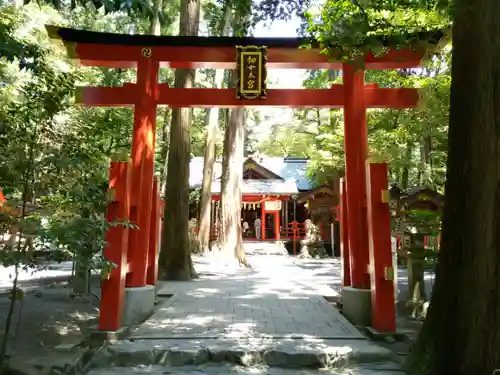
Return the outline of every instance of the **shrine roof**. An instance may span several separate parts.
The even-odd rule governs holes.
[[[291,158],[269,157],[262,157],[258,163],[286,180],[294,180],[299,191],[309,190],[313,187],[306,175],[308,160],[303,158]]]
[[[404,193],[401,197],[401,202],[407,204],[411,205],[419,202],[426,201],[430,201],[434,203],[439,206],[444,203],[444,196],[435,190],[424,186],[418,186],[410,189]]]
[[[254,157],[250,159],[284,179],[282,180],[294,181],[296,190],[299,191],[306,191],[311,189],[312,185],[306,175],[308,160],[304,158],[295,158],[271,157],[264,156],[257,158]],[[190,187],[193,188],[200,187],[202,182],[203,174],[203,157],[193,157],[190,163]],[[214,163],[214,180],[218,180],[220,178],[222,169],[220,160]]]
[[[265,180],[261,179],[255,180],[251,179],[243,180],[242,194],[247,195],[273,194],[292,195],[299,193],[297,187],[295,180],[287,180],[269,179]],[[221,188],[221,181],[213,181],[212,186],[212,194],[220,194]]]

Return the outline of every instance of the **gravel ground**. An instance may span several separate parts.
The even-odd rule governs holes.
[[[72,296],[72,290],[69,281],[71,273],[71,266],[66,263],[48,265],[48,269],[36,273],[26,272],[21,273],[19,287],[25,292],[22,300],[16,302],[8,343],[8,350],[7,355],[11,356],[11,365],[23,371],[32,373],[32,366],[40,368],[54,364],[72,362],[77,355],[79,351],[70,351],[69,348],[79,343],[91,327],[96,325],[99,311],[100,281],[96,274],[91,277],[91,292],[95,295],[85,298]],[[12,285],[8,275],[14,272],[3,267],[0,271],[0,339],[5,338],[5,324],[10,304],[9,290]]]

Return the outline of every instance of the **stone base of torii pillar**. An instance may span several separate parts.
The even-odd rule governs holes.
[[[125,299],[123,315],[123,325],[125,326],[136,325],[142,323],[146,319],[151,316],[154,310],[156,295],[156,287],[153,285],[146,285],[141,287],[129,287],[125,288]]]
[[[370,326],[372,322],[371,297],[371,293],[370,289],[361,289],[345,286],[342,291],[342,313],[351,323],[357,326]]]

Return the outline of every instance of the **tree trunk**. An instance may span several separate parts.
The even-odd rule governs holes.
[[[404,165],[403,170],[401,176],[401,187],[403,190],[407,190],[409,186],[409,167],[411,164],[412,157],[413,151],[413,144],[409,141],[408,140],[406,147],[406,157],[404,161]]]
[[[333,132],[337,126],[337,117],[335,116],[338,111],[338,109],[332,108],[329,111],[329,122],[330,128]],[[334,70],[330,69],[329,71],[328,69],[328,78],[329,84],[332,84],[340,75],[340,70]]]
[[[420,147],[421,169],[421,176],[420,183],[421,185],[430,186],[432,182],[432,165],[431,160],[432,142],[432,137],[426,134],[422,138]]]
[[[170,135],[171,113],[170,108],[165,108],[164,122],[162,132],[162,148],[160,153],[161,155],[161,159],[163,162],[163,166],[161,171],[160,182],[161,191],[164,192],[166,191],[166,186],[168,171],[168,161],[169,153]]]
[[[213,175],[213,168],[216,155],[216,139],[218,131],[219,113],[219,108],[209,109],[208,128],[204,156],[203,181],[200,202],[199,228],[198,239],[200,243],[201,251],[206,254],[209,250],[210,234],[211,203],[212,199],[211,194]],[[220,26],[220,36],[225,36],[229,35],[229,29],[231,18],[231,11],[230,0],[227,0],[224,6],[224,16]],[[214,88],[222,88],[224,79],[224,70],[218,69],[215,74],[213,85]]]
[[[161,153],[160,151],[161,159],[159,159],[163,161],[163,167],[161,168],[160,183],[160,191],[164,193],[166,186],[166,179],[168,164],[168,155],[170,122],[169,109],[165,107],[164,124],[163,122],[162,134]],[[159,17],[162,10],[163,0],[152,0],[152,8],[153,6],[151,17],[149,30],[149,34],[154,35],[161,35],[161,27]]]
[[[500,33],[498,18],[500,4],[499,0],[457,0],[454,5],[452,73],[447,179],[443,219],[442,241],[432,299],[425,322],[415,347],[406,364],[406,369],[409,375],[468,375],[472,374],[487,375],[500,368],[500,280],[500,146],[500,39],[496,38]]]
[[[202,188],[200,200],[200,208],[198,238],[202,252],[207,254],[209,250],[211,214],[211,208],[212,194],[211,194],[213,175],[213,169],[215,158],[215,139],[217,135],[218,125],[218,109],[208,109],[209,113],[208,127],[207,136],[205,144],[203,178]]]
[[[90,274],[89,265],[87,261],[83,259],[75,261],[74,267],[75,271],[72,280],[72,290],[75,295],[85,295],[89,294],[90,290]]]
[[[173,108],[172,113],[171,134],[169,147],[168,176],[165,196],[167,201],[165,208],[163,236],[159,262],[160,272],[160,278],[164,280],[188,280],[195,276],[189,246],[189,174],[190,152],[190,130],[192,119],[192,112],[190,108]],[[200,0],[182,0],[180,16],[180,35],[197,35],[199,27]],[[191,69],[175,69],[175,88],[192,88],[194,84],[195,71]]]
[[[163,165],[161,169],[160,182],[160,191],[165,193],[168,171],[168,162],[170,135],[170,124],[171,120],[169,108],[165,108],[164,119],[162,131],[162,145],[160,154]],[[153,0],[153,11],[150,26],[149,33],[152,35],[161,35],[161,27],[159,19],[159,16],[162,10],[163,4],[163,0]]]
[[[161,31],[160,23],[159,18],[159,14],[160,14],[163,2],[162,0],[153,0],[153,10],[150,25],[149,33],[152,35],[160,35]]]
[[[244,108],[235,108],[231,112],[228,125],[225,132],[223,156],[223,171],[221,187],[221,228],[219,242],[221,250],[228,255],[232,253],[241,265],[249,266],[242,245],[241,218],[241,199],[242,171],[244,152],[244,124],[245,112]],[[242,4],[234,19],[233,26],[233,31],[238,37],[245,33],[248,19],[248,14],[241,14],[242,11],[249,11],[251,2],[247,4]],[[234,73],[230,75],[229,81],[234,88]]]
[[[229,123],[225,133],[223,155],[221,197],[221,222],[220,245],[222,251],[229,257],[234,255],[238,261],[240,265],[250,266],[243,249],[242,239],[241,216],[241,196],[243,176],[244,142],[244,108],[236,108],[231,110]]]

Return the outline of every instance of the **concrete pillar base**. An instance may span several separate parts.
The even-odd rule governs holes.
[[[371,293],[370,289],[361,289],[350,287],[344,287],[342,293],[342,313],[353,325],[366,326],[371,326]]]
[[[141,287],[129,287],[125,288],[125,299],[124,308],[123,325],[126,326],[140,324],[153,313],[156,296],[156,290],[155,286],[149,285]]]

